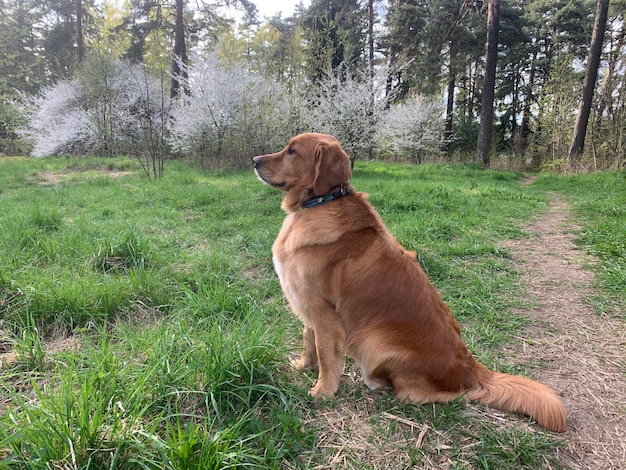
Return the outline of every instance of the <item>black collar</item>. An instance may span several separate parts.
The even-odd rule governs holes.
[[[307,200],[302,204],[302,208],[313,208],[334,200],[344,197],[351,193],[351,189],[342,183],[337,191],[329,193],[325,195],[321,196],[317,196]]]

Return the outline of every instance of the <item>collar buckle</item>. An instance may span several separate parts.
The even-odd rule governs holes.
[[[351,192],[350,188],[344,183],[341,183],[337,191],[329,193],[325,195],[321,196],[317,196],[307,200],[302,204],[302,208],[313,208],[334,200],[341,198],[350,194]]]

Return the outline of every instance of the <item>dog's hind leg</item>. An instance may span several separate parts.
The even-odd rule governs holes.
[[[401,401],[410,401],[420,404],[424,404],[432,402],[448,402],[453,400],[461,395],[460,391],[444,391],[440,390],[435,386],[426,378],[421,375],[416,377],[395,377],[392,379],[394,392]]]
[[[378,390],[384,388],[391,387],[392,385],[391,381],[381,376],[377,376],[369,373],[367,370],[363,369],[363,380],[366,386],[371,390]]]

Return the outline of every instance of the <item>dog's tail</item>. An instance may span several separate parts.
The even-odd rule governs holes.
[[[516,412],[532,417],[542,426],[552,431],[563,433],[566,429],[566,411],[557,393],[551,387],[526,378],[494,372],[477,362],[474,370],[472,388],[465,395],[468,399],[480,402],[497,409],[505,411]]]

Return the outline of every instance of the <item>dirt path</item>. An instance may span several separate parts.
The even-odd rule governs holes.
[[[549,210],[526,229],[532,235],[528,238],[511,241],[506,245],[512,252],[515,265],[521,274],[531,300],[536,306],[524,312],[537,322],[525,335],[528,341],[524,343],[519,355],[521,360],[547,360],[547,366],[538,373],[536,378],[553,386],[562,395],[568,414],[568,430],[565,436],[566,446],[559,450],[561,460],[568,468],[601,470],[626,469],[626,327],[623,322],[599,315],[584,301],[592,293],[593,273],[583,268],[596,260],[575,249],[573,231],[577,228],[572,221],[569,205],[561,195],[552,194]]]

